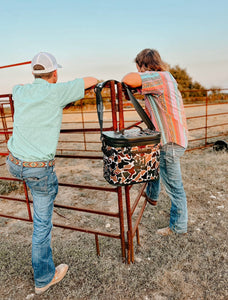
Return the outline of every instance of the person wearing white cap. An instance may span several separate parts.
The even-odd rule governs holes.
[[[18,85],[13,88],[14,112],[14,125],[12,137],[8,141],[9,156],[7,158],[8,169],[12,175],[20,179],[25,180],[32,193],[33,199],[33,226],[32,249],[32,264],[34,273],[35,287],[35,294],[42,294],[51,286],[63,279],[69,267],[65,263],[55,267],[52,256],[51,239],[53,204],[58,192],[58,180],[54,168],[55,161],[54,161],[61,125],[63,108],[68,104],[83,98],[85,90],[90,87],[96,85],[97,79],[93,77],[86,77],[62,83],[57,83],[58,78],[57,69],[61,67],[52,54],[45,52],[39,52],[32,60],[31,67],[35,79],[32,84]]]

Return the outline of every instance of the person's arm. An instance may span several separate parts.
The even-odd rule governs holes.
[[[66,82],[62,82],[54,84],[53,87],[55,89],[58,96],[58,101],[57,105],[61,105],[59,106],[64,107],[68,104],[84,98],[86,90],[91,87],[96,85],[98,81],[96,78],[92,77],[86,77],[82,78],[77,78],[74,80]]]
[[[133,88],[136,88],[141,86],[142,84],[141,75],[140,77],[139,73],[135,72],[130,72],[132,73],[129,73],[123,77],[122,82],[123,82],[127,85]]]
[[[97,84],[98,82],[98,80],[96,78],[92,77],[85,77],[83,78],[84,82],[84,88],[86,89],[91,87]]]

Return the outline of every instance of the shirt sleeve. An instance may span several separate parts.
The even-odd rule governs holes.
[[[60,106],[63,107],[70,103],[81,99],[84,98],[84,92],[85,94],[84,85],[84,81],[81,77],[80,79],[74,79],[76,80],[60,83],[56,83],[56,92],[58,96]]]
[[[12,95],[13,101],[14,101],[17,95],[17,92],[20,90],[21,86],[22,85],[15,85],[12,90]]]
[[[142,83],[142,89],[141,93],[144,94],[150,94],[159,96],[159,95],[163,94],[164,90],[163,86],[163,82],[159,73],[160,72],[142,72],[144,73],[139,73],[141,77]]]

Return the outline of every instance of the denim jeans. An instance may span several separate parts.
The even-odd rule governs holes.
[[[16,178],[24,180],[30,189],[33,199],[33,226],[32,249],[32,265],[34,273],[35,286],[40,288],[51,282],[55,274],[55,267],[52,256],[51,241],[52,219],[54,201],[58,191],[58,180],[53,166],[49,167],[37,168],[25,167],[13,164],[7,157],[7,164],[9,172]]]
[[[187,202],[186,195],[184,189],[182,180],[180,162],[180,157],[185,153],[185,148],[173,143],[169,143],[164,145],[161,149],[160,156],[160,176],[159,180],[155,181],[151,181],[147,184],[146,193],[149,198],[157,201],[159,197],[160,189],[160,177],[165,187],[166,191],[169,196],[171,201],[170,218],[170,222],[169,226],[171,230],[177,233],[186,233],[187,231],[188,212],[187,211]]]

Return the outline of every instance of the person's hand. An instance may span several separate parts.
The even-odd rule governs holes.
[[[84,82],[84,86],[85,90],[91,87],[96,85],[98,82],[98,80],[96,78],[92,77],[85,77],[83,78]]]

